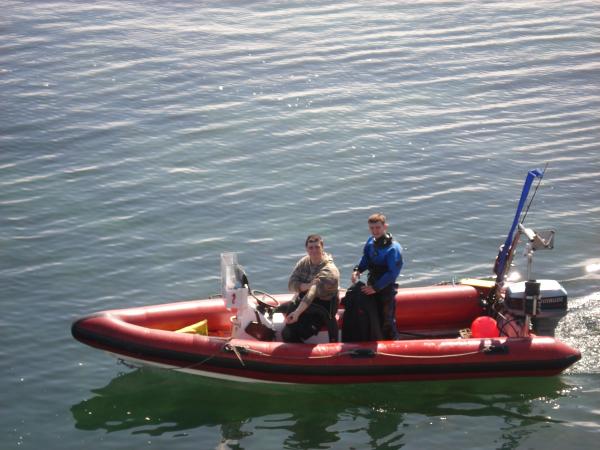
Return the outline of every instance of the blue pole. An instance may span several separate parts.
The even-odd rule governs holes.
[[[526,178],[512,225],[506,240],[499,253],[498,256],[496,268],[496,283],[501,283],[504,276],[507,258],[509,251],[513,251],[512,246],[513,236],[518,226],[520,217],[524,206],[529,194],[529,191],[534,179],[543,176],[543,172],[537,169],[529,171]]]

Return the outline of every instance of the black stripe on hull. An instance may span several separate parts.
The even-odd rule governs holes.
[[[450,379],[461,375],[474,377],[480,374],[490,376],[516,376],[529,373],[553,375],[560,372],[580,359],[579,354],[552,360],[505,361],[494,361],[495,355],[489,355],[490,362],[429,364],[409,365],[371,365],[358,363],[351,365],[328,364],[314,365],[305,365],[277,364],[247,359],[242,355],[244,362],[243,368],[237,357],[223,357],[218,354],[201,354],[177,351],[139,344],[110,336],[101,335],[79,327],[76,322],[72,328],[72,333],[75,338],[91,346],[96,347],[127,357],[174,366],[180,368],[210,372],[223,373],[249,378],[254,378],[250,372],[264,375],[264,379],[277,380],[277,376],[306,378],[312,376],[336,378],[340,382],[339,377],[372,377],[374,382],[378,377],[401,376],[417,376],[443,378],[446,374]]]

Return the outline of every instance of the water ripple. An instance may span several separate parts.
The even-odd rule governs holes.
[[[34,6],[11,0],[4,2],[0,40],[0,253],[0,280],[6,291],[3,299],[10,373],[58,380],[70,390],[44,391],[44,382],[27,385],[27,402],[20,402],[24,389],[6,391],[11,414],[3,418],[4,429],[19,430],[24,447],[45,445],[42,435],[28,435],[23,423],[38,423],[49,403],[64,412],[75,378],[66,368],[76,359],[91,363],[77,368],[78,386],[103,385],[116,369],[70,341],[67,322],[80,311],[203,297],[218,291],[218,259],[222,251],[237,251],[254,284],[272,292],[284,291],[291,266],[303,253],[304,237],[313,231],[322,234],[346,281],[368,234],[366,216],[379,210],[387,214],[392,232],[405,248],[405,265],[400,281],[403,285],[427,284],[463,276],[488,275],[499,244],[504,240],[527,169],[551,164],[527,219],[531,225],[558,229],[557,249],[536,259],[536,269],[566,283],[575,313],[559,333],[586,350],[580,373],[589,374],[597,365],[592,294],[600,290],[598,275],[583,269],[598,258],[593,246],[600,232],[598,199],[600,172],[600,117],[598,27],[600,11],[592,1],[476,2],[433,0],[399,5],[388,2],[167,2],[36,2]],[[364,432],[371,425],[336,419],[334,427],[350,446],[359,432],[365,447],[412,445],[399,433],[384,429],[371,441]],[[48,426],[60,431],[65,446],[80,447],[85,436],[97,443],[97,433],[72,435],[72,425],[51,420]],[[245,422],[252,434],[257,427],[287,428],[293,420],[282,414]],[[43,355],[30,340],[32,319],[38,331],[53,342],[54,354]],[[528,446],[490,431],[493,439],[479,446]],[[370,419],[364,408],[349,408],[337,417]],[[126,436],[130,447],[149,445],[135,438],[149,429],[141,426]],[[503,414],[497,410],[486,418],[489,431],[503,428],[497,426]],[[418,434],[419,419],[412,416],[403,431]],[[428,416],[427,430],[448,431]],[[117,447],[124,434],[115,432],[106,443]],[[310,448],[329,444],[313,441]],[[214,434],[213,426],[199,433]]]

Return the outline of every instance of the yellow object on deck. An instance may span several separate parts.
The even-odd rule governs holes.
[[[199,334],[204,335],[208,335],[208,328],[207,321],[206,319],[196,323],[177,330],[174,332],[182,333]]]
[[[460,280],[460,284],[473,286],[474,287],[484,288],[489,289],[494,288],[496,284],[495,281],[487,279],[467,278]]]

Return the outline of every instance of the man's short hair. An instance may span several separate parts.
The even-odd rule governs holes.
[[[368,218],[368,223],[371,224],[377,223],[379,222],[385,225],[386,223],[386,217],[381,213],[375,213]]]
[[[305,243],[305,247],[307,247],[309,243],[312,243],[317,242],[320,244],[321,248],[324,248],[324,244],[323,240],[321,236],[317,234],[310,234],[306,239]]]

